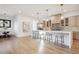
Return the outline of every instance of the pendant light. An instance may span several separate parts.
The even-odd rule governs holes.
[[[49,20],[48,17],[49,19],[48,12],[50,10],[46,9],[47,15],[47,20]]]
[[[60,13],[61,17],[61,20],[64,19],[63,14],[63,5],[65,4],[60,4],[61,10],[61,15]]]

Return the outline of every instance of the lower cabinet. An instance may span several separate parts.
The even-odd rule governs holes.
[[[74,32],[73,35],[74,40],[77,39],[79,40],[79,32]]]

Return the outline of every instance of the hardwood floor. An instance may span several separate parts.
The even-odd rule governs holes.
[[[20,38],[13,37],[9,38],[6,38],[0,39],[0,53],[5,54],[3,53],[8,54],[6,53],[11,54],[78,54],[79,52],[79,41],[78,40],[74,40],[74,42],[72,48],[65,48],[57,46],[53,44],[50,44],[46,41],[40,40],[42,41],[39,40],[31,39],[31,37],[26,37]]]

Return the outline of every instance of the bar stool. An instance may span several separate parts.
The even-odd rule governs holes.
[[[64,44],[64,33],[56,33],[55,36],[55,44],[57,45],[61,44],[61,48]]]
[[[55,33],[53,31],[51,34],[51,40],[50,38],[51,43],[54,43],[54,38],[55,40],[54,36],[55,38]]]
[[[32,38],[35,39],[39,39],[39,31],[32,31]]]
[[[62,33],[60,37],[61,39],[61,47],[63,47],[64,43],[64,37],[65,33]]]
[[[52,40],[52,33],[48,32],[46,32],[46,40],[50,43]]]
[[[33,30],[32,33],[32,39],[35,39],[35,34]]]
[[[49,37],[48,32],[46,32],[45,36],[46,34],[45,39],[46,40],[48,41],[48,35]]]
[[[52,35],[54,34],[50,33],[49,34],[49,43],[52,42],[53,44],[53,40]]]
[[[55,33],[55,44],[58,45],[58,37],[59,37],[58,33]]]
[[[40,31],[39,36],[40,41],[41,40],[45,40],[45,32]]]

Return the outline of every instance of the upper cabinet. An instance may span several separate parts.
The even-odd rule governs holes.
[[[73,16],[69,17],[69,26],[74,27],[79,27],[79,15],[77,16]]]
[[[71,16],[70,18],[69,16],[69,26],[75,27],[76,26],[76,22],[77,20],[75,16]]]
[[[76,26],[79,27],[79,16],[76,16]]]
[[[79,16],[73,16],[67,17],[61,20],[61,16],[60,15],[56,15],[52,17],[48,20],[44,20],[41,22],[43,23],[37,24],[41,26],[37,26],[42,28],[43,29],[47,29],[45,30],[52,29],[56,28],[54,29],[58,28],[63,27],[61,28],[66,27],[79,27]]]
[[[74,27],[79,27],[79,16],[73,16],[65,18],[62,20],[60,20],[60,22],[61,26],[65,26]]]

